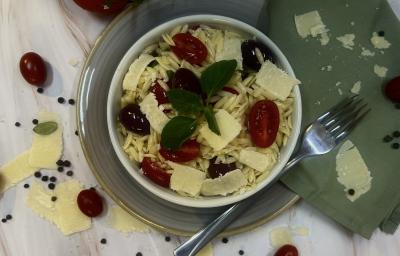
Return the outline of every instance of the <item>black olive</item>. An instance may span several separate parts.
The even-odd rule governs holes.
[[[237,169],[236,164],[234,163],[224,164],[226,163],[216,163],[216,161],[217,157],[215,157],[211,159],[210,162],[208,169],[208,173],[211,178],[217,178],[229,172]]]
[[[258,48],[261,53],[264,60],[268,60],[274,63],[275,63],[272,52],[269,48],[260,42],[253,40],[247,40],[242,43],[241,48],[243,63],[244,68],[250,69],[258,72],[261,67],[261,64],[258,59],[256,55],[256,48]]]
[[[121,109],[121,110],[119,114],[119,119],[122,124],[126,129],[141,135],[145,135],[150,134],[150,124],[146,117],[141,111],[139,105],[135,104],[130,104]]]

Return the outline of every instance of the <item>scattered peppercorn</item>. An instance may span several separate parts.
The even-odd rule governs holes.
[[[38,88],[37,91],[39,93],[43,93],[44,91],[44,89],[42,88]]]
[[[38,124],[38,120],[37,119],[33,119],[32,122],[35,126],[36,125]]]
[[[394,131],[392,135],[395,139],[396,138],[400,137],[400,131],[396,130],[398,131]]]
[[[226,237],[222,238],[222,242],[226,244],[226,242],[227,244],[229,240],[227,239],[229,238],[224,238]]]
[[[142,253],[141,252],[137,252],[136,255],[137,256],[142,256]]]
[[[49,181],[50,179],[50,182],[54,182],[53,183],[57,181],[57,178],[55,176],[51,176],[53,177],[50,177]]]
[[[65,169],[61,166],[60,165],[57,169],[58,172],[63,172],[64,170]]]
[[[79,136],[79,134],[77,130],[75,132],[76,137],[77,136]]]
[[[65,100],[63,97],[58,97],[57,102],[58,100],[58,103],[62,104],[63,102],[64,104]]]
[[[348,192],[349,195],[354,195],[355,194],[355,190],[353,189],[349,189]]]
[[[107,243],[107,240],[104,238],[103,237],[100,241],[100,243],[105,244]]]
[[[6,219],[9,220],[13,219],[12,218],[12,215],[8,214],[7,216],[6,214]]]
[[[52,190],[55,188],[55,184],[53,183],[49,183],[48,186],[49,189]]]
[[[378,32],[378,36],[383,37],[384,37],[385,33],[385,32],[381,30],[381,31]]]
[[[383,141],[387,143],[388,142],[392,141],[393,139],[394,138],[389,135],[386,135],[383,139]]]
[[[67,171],[66,174],[68,176],[72,176],[73,175],[73,171]]]
[[[19,122],[15,122],[15,126],[18,127],[22,126],[21,125],[21,123]]]
[[[166,236],[165,239],[166,242],[168,242],[172,239],[168,236]]]
[[[71,165],[71,162],[69,160],[65,160],[64,162],[63,160],[63,166],[68,167],[72,166]]]
[[[73,99],[69,99],[68,102],[70,105],[74,105],[75,104],[75,100]]]
[[[7,221],[4,217],[1,221],[4,223],[8,222]]]
[[[238,254],[239,252],[239,255],[244,255],[244,251],[243,250],[239,250]]]
[[[48,176],[46,175],[44,176],[42,176],[41,180],[45,182],[49,181],[48,180]]]
[[[26,189],[30,187],[30,185],[28,184],[24,184],[24,188],[26,188]]]
[[[39,178],[43,175],[38,171],[37,170],[34,174],[34,176],[37,178]]]
[[[399,149],[400,148],[400,144],[398,143],[393,143],[392,146],[393,149]]]
[[[63,166],[63,162],[60,158],[60,160],[57,160],[56,164],[58,165],[56,166]]]
[[[57,197],[56,196],[52,196],[51,199],[51,201],[55,202],[57,199]]]

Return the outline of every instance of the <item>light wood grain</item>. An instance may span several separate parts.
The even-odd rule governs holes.
[[[82,153],[78,139],[74,134],[75,128],[75,107],[67,104],[59,105],[56,97],[75,98],[76,92],[76,80],[79,74],[79,69],[67,63],[72,59],[77,59],[82,64],[96,38],[111,18],[105,18],[90,14],[76,6],[72,0],[0,0],[0,9],[0,165],[4,164],[26,149],[30,147],[32,135],[32,125],[31,121],[39,110],[57,111],[62,117],[65,130],[64,136],[65,144],[64,158],[71,160],[74,176],[87,186],[95,185],[96,181],[90,171]],[[54,226],[36,216],[26,207],[24,202],[27,192],[22,183],[2,195],[0,203],[0,218],[11,212],[13,220],[4,224],[0,222],[0,255],[14,256],[21,255],[39,256],[68,255],[135,255],[138,250],[145,255],[172,255],[172,251],[184,238],[173,236],[170,242],[165,241],[165,234],[154,231],[148,234],[136,233],[125,235],[110,228],[107,222],[107,215],[94,220],[92,229],[81,233],[66,237]],[[213,243],[216,255],[237,255],[240,249],[244,250],[246,255],[272,255],[272,249],[269,243],[269,231],[278,226],[284,225],[309,227],[311,234],[307,237],[295,237],[295,243],[299,248],[302,255],[355,255],[366,256],[385,255],[400,255],[400,230],[392,237],[377,231],[369,241],[349,232],[305,203],[301,202],[270,222],[253,231],[231,237],[227,245],[216,239]],[[43,95],[36,93],[35,89],[27,84],[20,75],[18,65],[21,55],[28,51],[36,51],[49,63],[51,78],[50,84]],[[391,0],[392,5],[400,12],[400,0]],[[47,171],[62,180],[67,178],[54,171]],[[19,129],[13,125],[16,121],[23,123]],[[99,242],[101,238],[106,238],[108,242],[104,245]],[[30,183],[34,178],[30,178],[25,182]],[[109,206],[113,203],[107,198]]]

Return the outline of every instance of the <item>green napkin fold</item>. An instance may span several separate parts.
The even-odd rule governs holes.
[[[305,160],[283,178],[282,182],[312,205],[347,228],[368,239],[378,226],[385,232],[394,233],[400,221],[400,172],[399,168],[400,150],[391,149],[391,143],[383,143],[384,136],[400,129],[400,110],[385,98],[382,92],[382,86],[392,78],[400,74],[400,23],[385,0],[305,0],[301,1],[287,0],[271,0],[267,8],[269,19],[267,34],[280,48],[287,57],[297,76],[302,81],[301,88],[303,104],[303,128],[346,95],[351,95],[350,90],[356,81],[361,81],[360,95],[369,103],[372,111],[348,138],[356,145],[364,159],[373,177],[371,189],[354,202],[347,199],[344,188],[337,180],[335,157],[338,149],[326,155]],[[302,39],[297,33],[294,21],[294,14],[300,15],[317,9],[329,31],[330,41],[325,47],[315,38]],[[373,32],[384,31],[385,38],[391,43],[391,47],[382,52],[374,48],[370,41]],[[346,49],[336,38],[345,34],[355,34],[355,45],[353,50]],[[378,77],[374,72],[374,64],[387,67],[388,71],[385,78]],[[375,52],[375,56],[369,57],[361,56],[362,47]],[[328,65],[333,66],[331,71],[322,71],[321,68]]]

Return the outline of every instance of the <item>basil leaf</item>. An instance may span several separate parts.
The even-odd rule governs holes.
[[[215,134],[220,135],[220,132],[217,121],[216,120],[214,110],[209,106],[208,106],[204,108],[204,113],[206,120],[207,120],[209,129],[215,133]]]
[[[203,109],[203,103],[201,97],[194,93],[181,89],[172,89],[168,91],[167,92],[167,96],[173,107],[175,109],[180,113],[187,114],[195,114],[200,113]]]
[[[168,78],[168,79],[170,82],[173,78],[175,74],[172,70],[168,70],[166,71]]]
[[[191,118],[182,116],[176,116],[169,121],[165,126],[161,134],[161,143],[162,147],[168,150],[178,150],[181,146],[193,133],[197,127],[197,123],[196,119]]]
[[[221,90],[229,81],[232,77],[236,68],[237,64],[236,60],[223,60],[214,63],[207,68],[202,74],[200,80],[201,87],[203,91],[207,94],[208,98],[212,97],[215,93]]]
[[[48,135],[52,133],[57,130],[58,126],[56,122],[50,121],[46,122],[45,122],[37,124],[33,129],[34,132],[40,135]]]

